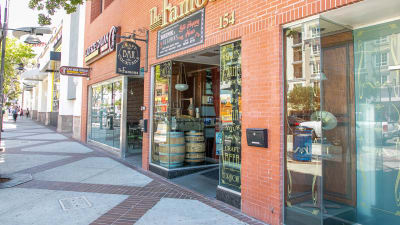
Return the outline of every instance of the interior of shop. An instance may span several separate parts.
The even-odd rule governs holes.
[[[125,160],[140,168],[142,167],[142,143],[143,135],[141,127],[141,122],[143,118],[143,113],[141,109],[143,105],[144,89],[144,78],[128,78],[127,93],[127,130],[126,134],[127,146],[125,153]]]
[[[286,101],[285,112],[286,116],[285,187],[285,224],[375,224],[400,222],[397,214],[400,208],[399,188],[400,178],[400,155],[398,150],[400,109],[399,92],[399,71],[392,70],[392,65],[399,65],[400,53],[400,21],[396,21],[354,30],[322,18],[297,24],[285,29],[284,41],[286,86]]]
[[[113,147],[113,149],[119,153],[120,143],[120,132],[121,134],[120,126],[121,120],[122,86],[122,81],[109,81],[96,85],[92,87],[91,96],[90,122],[89,126],[90,126],[88,137],[89,139],[98,143]]]
[[[155,66],[154,128],[154,139],[152,153],[152,163],[167,169],[183,170],[201,167],[205,170],[173,179],[173,181],[211,197],[215,197],[216,188],[218,184],[219,171],[218,167],[219,155],[216,137],[219,131],[220,105],[220,53],[220,47],[216,46],[193,54],[183,56],[162,64]]]

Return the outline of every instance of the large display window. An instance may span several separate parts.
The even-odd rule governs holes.
[[[153,163],[169,169],[176,168],[215,164],[218,160],[218,154],[216,150],[215,137],[219,112],[219,108],[218,101],[214,101],[219,95],[219,71],[217,66],[175,61],[170,61],[155,66],[153,122],[153,146],[151,159]]]
[[[92,86],[91,89],[92,89],[90,115],[91,117],[89,127],[90,125],[89,139],[118,149],[120,148],[120,136],[121,130],[120,126],[121,122],[121,114],[122,86],[122,81],[115,81],[117,82],[108,83]]]
[[[400,184],[399,118],[400,106],[399,72],[392,66],[399,65],[400,51],[400,21],[353,30],[322,19],[296,24],[284,30],[285,76],[285,221],[287,225],[338,224],[361,224],[365,225],[388,224],[400,224],[400,213],[399,188]]]

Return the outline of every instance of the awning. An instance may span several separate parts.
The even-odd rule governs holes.
[[[28,83],[33,85],[35,83],[39,81],[41,81],[47,77],[47,73],[45,72],[41,72],[38,68],[30,70],[24,72],[21,74],[21,78],[24,82],[28,84]]]
[[[45,72],[58,72],[60,67],[61,56],[61,52],[58,52],[50,51],[46,53],[40,62],[40,71]]]

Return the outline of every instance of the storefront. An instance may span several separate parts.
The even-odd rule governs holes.
[[[99,27],[119,25],[122,34],[138,34],[144,30],[149,30],[148,43],[138,42],[142,53],[140,59],[144,73],[143,77],[121,76],[115,73],[115,52],[111,52],[92,63],[90,80],[84,81],[83,111],[88,115],[82,117],[82,139],[104,144],[112,148],[122,157],[140,152],[140,166],[178,183],[184,179],[199,193],[207,185],[196,183],[206,179],[214,181],[214,197],[241,209],[244,213],[271,224],[378,224],[378,220],[390,224],[399,224],[399,155],[397,150],[399,135],[398,95],[400,46],[398,4],[395,0],[386,0],[380,5],[373,0],[325,1],[294,1],[290,6],[280,1],[261,1],[151,0],[145,5],[131,5],[124,1],[115,0],[87,23],[88,37],[85,47],[89,47],[109,29]],[[87,14],[91,13],[93,3],[88,1]],[[143,129],[138,125],[143,118]],[[140,112],[133,103],[140,105]]]
[[[346,18],[336,17],[338,12],[332,11],[314,18],[286,25],[283,31],[285,74],[285,195],[285,223],[298,225],[325,224],[400,224],[399,214],[400,156],[398,143],[400,139],[399,88],[400,64],[400,19],[395,17],[378,22],[381,15],[370,12],[377,18],[363,20],[364,25],[350,24],[340,25]],[[371,0],[344,8],[340,14],[355,12],[366,7],[373,11]],[[383,12],[390,14],[390,10],[386,8]],[[394,2],[386,2],[394,7]],[[367,24],[372,20],[372,25]]]

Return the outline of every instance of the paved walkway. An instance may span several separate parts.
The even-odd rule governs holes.
[[[197,194],[176,185],[154,174],[134,167],[94,147],[82,144],[28,119],[19,119],[17,123],[5,122],[2,145],[6,146],[6,151],[0,154],[0,174],[31,174],[34,179],[26,183],[10,188],[0,189],[0,225],[55,225],[84,225],[88,224],[99,225],[109,224],[118,225],[130,225],[134,224],[145,225],[184,225],[189,224],[210,225],[221,225],[264,224],[258,221],[248,217],[237,210],[221,202]]]

